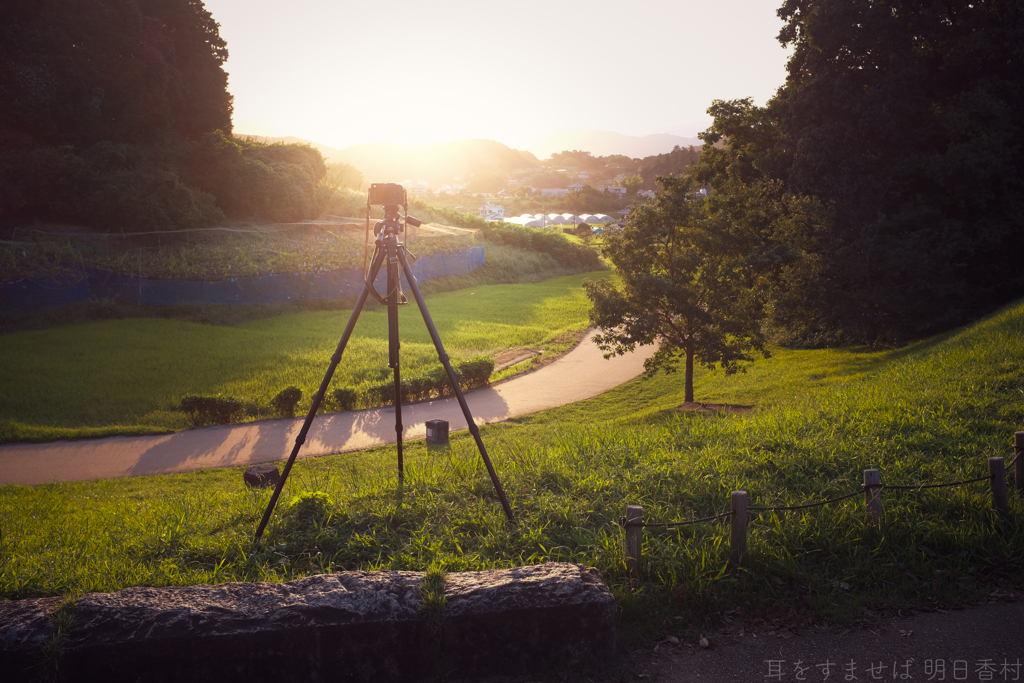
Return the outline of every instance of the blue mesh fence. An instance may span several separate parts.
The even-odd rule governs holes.
[[[83,301],[90,296],[148,305],[236,305],[336,298],[359,295],[363,286],[363,271],[356,270],[315,273],[290,273],[210,281],[163,280],[116,274],[92,268],[75,267],[76,276],[39,280],[24,280],[13,283],[0,283],[0,313],[30,313]],[[417,282],[442,276],[467,274],[484,264],[484,247],[474,247],[456,254],[434,254],[422,257],[411,263],[410,267]],[[379,292],[386,289],[386,269],[381,268],[375,284]],[[409,286],[403,274],[403,286]]]

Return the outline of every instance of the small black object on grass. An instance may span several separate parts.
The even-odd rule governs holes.
[[[244,481],[247,486],[251,488],[262,488],[270,486],[276,486],[280,478],[280,473],[276,465],[270,464],[264,464],[251,467],[246,470],[243,476]]]
[[[449,445],[449,423],[444,420],[435,419],[426,422],[426,441],[427,445],[445,446]]]

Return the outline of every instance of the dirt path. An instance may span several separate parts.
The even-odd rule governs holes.
[[[181,472],[204,468],[246,465],[287,459],[304,419],[295,418],[195,429],[167,435],[109,438],[38,444],[8,444],[0,446],[0,485],[12,484],[31,485],[54,482]],[[476,424],[495,422],[594,397],[641,374],[644,360],[655,351],[651,346],[628,355],[606,360],[594,343],[590,332],[581,343],[559,359],[535,371],[489,387],[466,393],[467,402]],[[316,416],[299,455],[304,458],[358,450],[396,442],[394,407],[389,407]],[[468,428],[456,399],[448,398],[401,407],[405,440],[425,439],[425,422],[434,419],[448,420],[452,432]]]

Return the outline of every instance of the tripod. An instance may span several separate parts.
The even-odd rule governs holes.
[[[397,204],[384,204],[385,218],[374,226],[375,247],[365,283],[317,393],[313,400],[293,448],[256,532],[254,541],[259,541],[271,516],[292,467],[325,394],[367,298],[371,296],[387,308],[389,337],[389,367],[393,369],[395,417],[396,421],[398,480],[400,489],[404,482],[403,438],[398,323],[398,306],[408,303],[401,289],[401,274],[404,273],[442,364],[448,377],[507,518],[512,522],[513,516],[505,495],[459,385],[457,377],[444,348],[408,263],[405,246],[397,238],[403,227]],[[381,267],[386,262],[387,293],[383,297],[375,290],[374,283]],[[416,225],[421,222],[407,215],[406,209],[405,222]],[[369,222],[369,199],[367,213],[367,226]]]

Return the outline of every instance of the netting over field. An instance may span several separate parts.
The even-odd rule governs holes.
[[[363,286],[363,272],[358,270],[331,271],[320,273],[290,273],[209,281],[163,280],[117,274],[92,268],[79,266],[72,269],[76,275],[42,280],[28,279],[12,283],[0,283],[0,313],[28,313],[71,304],[93,297],[148,305],[169,306],[214,304],[219,305],[236,305],[336,298],[359,295]],[[465,251],[452,254],[434,254],[422,257],[409,264],[417,282],[441,276],[467,274],[484,264],[484,247],[473,247]],[[381,268],[375,284],[379,292],[386,289],[385,269]],[[403,286],[408,285],[403,275]]]

